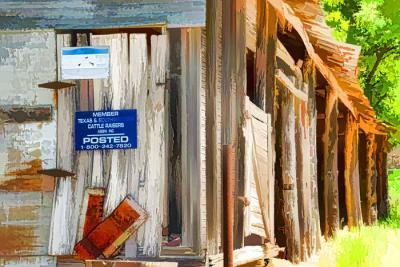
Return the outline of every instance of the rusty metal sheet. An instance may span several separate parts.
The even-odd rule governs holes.
[[[8,105],[4,106],[0,106],[0,123],[17,123],[40,122],[48,122],[52,120],[52,106],[49,105],[43,106],[32,107],[15,105]]]
[[[89,234],[76,244],[75,249],[79,256],[83,259],[95,259],[101,255],[108,258],[114,254],[118,249],[145,221],[148,215],[136,202],[131,196],[127,196],[113,212],[104,220],[93,229]]]

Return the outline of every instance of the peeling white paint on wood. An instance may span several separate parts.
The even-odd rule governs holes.
[[[98,89],[101,93],[101,99],[95,98],[95,108],[100,107],[105,109],[110,108],[114,110],[132,108],[133,101],[128,84],[129,79],[128,58],[128,38],[127,34],[113,34],[109,35],[96,35],[92,36],[92,44],[97,46],[108,46],[110,50],[110,75],[109,79],[104,79],[94,82],[95,97]],[[113,150],[108,152],[104,151],[95,151],[94,154],[102,154],[103,172],[95,177],[99,177],[105,187],[107,178],[108,182],[104,206],[104,216],[108,216],[126,196],[127,192],[127,163],[130,157],[130,153],[126,150]],[[96,166],[96,160],[93,167],[93,173]]]
[[[130,51],[129,56],[130,65],[129,68],[129,87],[132,94],[133,108],[137,109],[138,145],[137,149],[129,151],[132,155],[128,164],[128,169],[127,173],[128,177],[128,184],[127,193],[131,195],[141,204],[144,202],[139,200],[144,198],[144,194],[143,185],[147,176],[148,161],[147,160],[147,132],[146,107],[146,103],[148,88],[148,66],[149,68],[147,42],[145,34],[133,34],[129,36]],[[127,257],[136,257],[137,249],[137,238],[142,245],[143,243],[143,233],[137,236],[132,237],[126,242],[125,249],[125,253]],[[140,191],[142,191],[142,198],[139,199]]]
[[[153,35],[151,38],[151,75],[146,106],[147,134],[148,149],[147,150],[147,161],[149,165],[143,185],[143,189],[139,193],[139,202],[148,213],[149,218],[141,229],[140,239],[143,254],[149,256],[158,256],[161,250],[163,215],[163,200],[165,200],[167,175],[166,168],[167,157],[166,152],[166,140],[169,140],[165,135],[166,131],[165,116],[165,96],[166,70],[167,60],[168,40],[166,35],[161,35],[157,36]]]
[[[75,183],[71,177],[58,177],[56,183],[56,188],[54,194],[52,218],[50,227],[49,250],[49,255],[67,255],[72,254],[76,236],[73,229],[77,227],[74,223],[75,191]],[[57,91],[58,100],[57,135],[57,168],[75,173],[74,142],[74,134],[73,130],[76,98],[76,92],[75,88],[68,88],[66,89]],[[71,35],[67,34],[57,35],[57,51],[63,47],[67,47],[71,45]]]

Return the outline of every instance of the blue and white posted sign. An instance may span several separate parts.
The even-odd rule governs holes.
[[[75,121],[75,146],[76,150],[98,150],[121,149],[133,149],[137,148],[137,110],[110,110],[108,111],[100,111],[76,112]]]
[[[109,76],[110,56],[108,47],[67,47],[61,49],[61,80],[88,79],[99,79],[108,78]]]

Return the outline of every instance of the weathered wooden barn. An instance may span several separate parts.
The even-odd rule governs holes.
[[[9,0],[0,5],[0,266],[50,266],[79,263],[74,251],[75,244],[86,235],[86,222],[110,215],[128,194],[148,213],[148,219],[123,245],[114,259],[141,261],[186,262],[214,266],[222,264],[222,231],[227,204],[233,205],[234,258],[236,264],[277,256],[276,246],[285,248],[284,256],[294,262],[304,261],[319,249],[322,236],[328,238],[344,225],[372,224],[388,213],[388,198],[386,160],[388,148],[388,128],[378,120],[358,82],[359,47],[334,41],[318,0],[167,0],[125,1],[109,0],[31,1]],[[138,111],[138,148],[133,150],[74,151],[74,112],[83,111],[133,109]],[[60,48],[83,46],[107,46],[110,50],[110,77],[106,79],[60,81]],[[224,144],[234,146],[234,203],[223,202]],[[98,196],[97,202],[89,202],[90,196]]]

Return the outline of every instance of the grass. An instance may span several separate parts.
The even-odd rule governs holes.
[[[327,243],[321,253],[320,259],[318,263],[318,267],[350,267],[355,267],[400,266],[400,170],[391,170],[389,177],[390,214],[387,218],[381,221],[376,226],[365,226],[349,231],[347,230],[339,231],[333,240]]]

